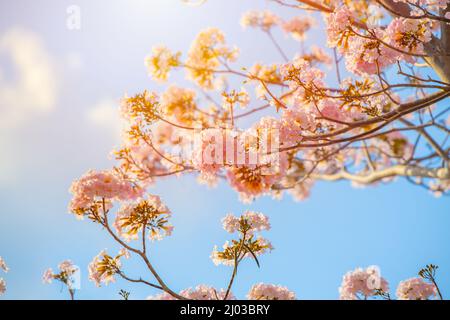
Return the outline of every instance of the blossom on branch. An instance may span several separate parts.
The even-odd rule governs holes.
[[[121,259],[122,257],[129,258],[129,254],[127,250],[122,249],[118,254],[114,257],[109,256],[105,250],[101,251],[93,260],[89,265],[88,269],[89,273],[89,279],[94,282],[97,287],[100,287],[103,282],[106,286],[107,285],[112,282],[115,282],[115,275],[121,272],[121,266],[122,268]]]
[[[260,283],[253,286],[252,287],[246,297],[250,300],[296,300],[295,293],[291,291],[286,287],[276,285]]]
[[[143,232],[148,231],[148,237],[152,240],[161,240],[166,236],[170,236],[174,228],[169,224],[168,220],[171,215],[170,210],[164,205],[159,197],[154,195],[150,195],[145,198],[124,204],[117,213],[115,222],[114,224],[119,234],[126,240],[136,240],[139,236],[139,232]]]
[[[399,300],[427,300],[437,295],[437,293],[435,285],[430,283],[425,282],[422,278],[410,278],[412,279],[405,280],[400,282],[397,288],[396,294]]]
[[[376,296],[378,291],[388,292],[389,290],[388,283],[380,274],[379,268],[375,266],[371,266],[365,269],[359,268],[349,272],[343,277],[343,281],[339,290],[341,300],[349,300],[366,299],[369,297]]]

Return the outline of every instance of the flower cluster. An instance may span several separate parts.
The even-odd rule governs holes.
[[[141,191],[131,183],[120,178],[114,172],[108,171],[89,171],[78,180],[74,181],[69,191],[73,194],[73,198],[70,204],[70,211],[80,217],[87,215],[91,218],[98,219],[98,213],[102,206],[106,206],[109,208],[111,200],[119,200],[123,201],[133,199],[139,196]]]
[[[120,113],[121,111],[121,117],[129,123],[131,124],[152,123],[158,119],[159,110],[160,108],[158,95],[154,92],[144,90],[143,94],[142,92],[132,97],[126,97],[122,99]]]
[[[226,295],[226,291],[222,289],[218,290],[210,286],[206,285],[199,285],[194,288],[190,288],[180,291],[179,295],[187,299],[192,300],[224,300]],[[147,300],[177,300],[173,296],[165,292],[163,293],[148,297]],[[228,295],[227,300],[235,300],[234,295],[230,292]]]
[[[387,281],[381,277],[378,267],[371,266],[364,270],[360,268],[350,272],[345,275],[341,286],[339,289],[341,299],[346,300],[367,299],[371,297],[379,297],[390,300],[391,298]],[[434,265],[427,265],[426,268],[420,270],[419,277],[408,279],[400,282],[396,290],[396,295],[399,300],[429,300],[438,296],[442,299],[441,295],[436,284],[435,274],[438,267]]]
[[[93,260],[89,265],[88,269],[89,271],[89,279],[94,282],[97,287],[100,287],[102,283],[107,285],[111,282],[115,282],[114,276],[120,272],[122,266],[120,258],[124,257],[128,259],[130,256],[129,252],[125,249],[121,249],[117,256],[113,257],[109,256],[105,250],[101,251]]]
[[[412,278],[407,280],[401,281],[397,287],[396,294],[399,300],[427,300],[431,298],[431,297],[435,297],[437,293],[435,285],[430,283],[425,282],[423,278]]]
[[[431,40],[432,33],[430,23],[418,19],[396,18],[391,21],[386,30],[387,37],[391,40],[392,45],[393,45],[401,50],[416,54],[424,54],[424,45]]]
[[[315,21],[312,17],[308,16],[298,17],[300,16],[296,17],[295,17],[288,21],[282,23],[281,27],[282,27],[283,31],[289,34],[295,39],[299,41],[304,41],[306,37],[306,33],[317,23]]]
[[[139,237],[139,232],[143,232],[148,231],[148,237],[152,240],[162,240],[163,237],[171,235],[173,228],[168,222],[171,212],[161,200],[158,196],[150,195],[143,199],[137,199],[136,201],[124,204],[117,213],[115,222],[115,226],[119,234],[128,241],[136,239]]]
[[[2,278],[0,278],[0,296],[4,294],[6,291],[6,281]],[[0,270],[3,270],[6,274],[9,270],[9,269],[4,260],[0,255]]]
[[[58,272],[56,273],[50,268],[45,271],[42,277],[43,284],[51,284],[53,280],[60,282],[66,286],[70,294],[72,301],[74,298],[74,294],[76,287],[76,280],[75,275],[79,272],[79,268],[73,264],[71,260],[63,260],[58,266]]]
[[[245,89],[243,88],[242,87],[240,91],[233,90],[229,93],[225,92],[222,94],[223,100],[223,105],[225,109],[229,110],[229,109],[234,107],[234,105],[238,105],[243,109],[249,105],[250,99],[249,95]]]
[[[338,48],[345,56],[347,69],[356,74],[375,74],[379,73],[387,67],[399,61],[404,60],[408,62],[413,62],[416,55],[420,54],[424,54],[424,45],[431,40],[432,32],[432,24],[428,21],[420,19],[398,18],[393,19],[386,28],[374,27],[359,32],[360,27],[356,25],[354,17],[350,9],[346,5],[338,8],[326,18],[327,26],[328,42],[329,46]]]
[[[377,295],[377,291],[388,292],[389,290],[388,283],[380,274],[379,268],[375,266],[372,266],[365,269],[358,268],[353,271],[349,272],[344,276],[343,281],[339,290],[341,300],[354,300],[362,298],[366,299],[369,297]]]
[[[171,69],[180,65],[180,57],[181,53],[172,53],[167,47],[163,46],[156,46],[152,48],[152,55],[148,56],[145,60],[145,64],[151,74],[155,80],[164,81],[168,80],[169,73]]]
[[[267,232],[271,228],[268,217],[261,213],[251,211],[247,211],[239,217],[229,214],[224,218],[222,219],[222,223],[224,230],[231,234],[237,232],[244,234],[251,235],[256,232],[267,230]]]
[[[161,108],[165,118],[173,118],[179,122],[184,124],[189,125],[194,121],[195,117],[194,117],[197,106],[195,101],[196,97],[196,93],[195,91],[171,85],[164,93],[161,97]]]
[[[67,284],[68,285],[70,285],[71,277],[73,275],[80,270],[69,260],[65,260],[58,265],[59,272],[58,273],[54,273],[52,269],[50,268],[45,271],[43,277],[43,282],[46,284],[50,284],[53,280],[57,280]]]
[[[196,287],[183,290],[180,293],[180,295],[188,299],[193,300],[224,300],[226,295],[226,291],[222,289],[218,291],[214,288],[206,285],[200,285]],[[227,298],[227,300],[235,300],[234,294],[230,293]]]
[[[225,36],[218,28],[209,28],[198,34],[191,47],[188,53],[188,57],[186,61],[186,66],[188,74],[188,77],[204,89],[214,89],[214,71],[224,62],[232,62],[236,60],[238,55],[238,51],[236,48],[232,49],[228,48],[225,44]]]
[[[277,285],[260,283],[253,286],[252,287],[247,295],[248,300],[296,300],[295,293],[291,291],[286,287]]]
[[[271,243],[267,240],[260,236],[255,237],[255,233],[261,231],[270,229],[270,225],[268,217],[260,213],[248,211],[239,217],[234,216],[230,214],[225,217],[222,221],[223,227],[227,232],[232,233],[237,232],[239,236],[238,240],[227,241],[223,246],[223,250],[219,250],[217,246],[215,246],[211,255],[211,259],[216,266],[221,264],[231,266],[236,265],[243,259],[248,257],[254,258],[259,266],[259,262],[257,256],[261,255],[273,249]]]
[[[243,27],[247,27],[260,28],[264,31],[269,31],[273,27],[277,25],[281,22],[281,19],[276,15],[271,12],[266,10],[267,11],[250,11],[244,14],[241,20],[241,24]]]
[[[0,269],[3,270],[6,274],[9,270],[9,269],[6,263],[2,257],[0,255]]]

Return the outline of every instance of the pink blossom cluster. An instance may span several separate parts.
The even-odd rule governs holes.
[[[215,176],[226,164],[232,165],[234,161],[236,152],[237,152],[236,147],[235,140],[238,134],[236,131],[227,129],[219,129],[212,128],[201,130],[201,131],[196,138],[196,144],[192,153],[192,164],[205,175]]]
[[[146,300],[160,300],[162,301],[177,300],[177,299],[168,293],[166,292],[164,292],[162,293],[150,296],[148,296]]]
[[[42,275],[42,280],[44,284],[48,284],[52,283],[52,282],[54,278],[54,274],[53,269],[50,268],[45,270],[43,276]]]
[[[353,271],[351,271],[344,275],[342,283],[339,289],[340,297],[341,300],[355,300],[361,298],[367,298],[376,295],[378,289],[384,292],[388,292],[389,290],[388,283],[380,274],[379,268],[375,266],[371,266],[365,269],[358,268]]]
[[[139,179],[143,187],[151,185],[154,181],[152,175],[153,173],[164,172],[170,167],[159,154],[157,154],[151,146],[142,141],[137,142],[126,141],[125,146],[126,154],[115,156],[118,158],[120,166],[129,170],[132,175]],[[153,131],[154,135],[158,132],[159,128],[163,129],[158,123]],[[166,137],[171,134],[171,131],[163,131]],[[164,137],[161,133],[156,140]],[[116,151],[116,155],[120,153],[120,151]],[[173,127],[169,125],[168,127]]]
[[[78,271],[78,267],[75,266],[71,260],[63,260],[58,266],[58,273],[54,273],[52,268],[47,268],[49,269],[45,270],[43,275],[42,280],[44,284],[50,284],[55,279],[65,279],[66,281]]]
[[[4,259],[0,256],[0,269],[4,271],[6,274],[9,270],[9,269]]]
[[[329,54],[325,52],[326,51],[322,48],[314,45],[310,47],[311,52],[308,56],[319,63],[322,63],[326,65],[331,65],[333,62],[333,60]]]
[[[7,287],[6,286],[6,281],[2,278],[0,278],[0,295],[3,295],[6,291]]]
[[[227,232],[232,233],[237,232],[242,232],[241,227],[242,229],[242,222],[245,221],[251,228],[246,232],[248,235],[265,230],[270,230],[271,227],[269,222],[269,218],[265,215],[261,213],[252,211],[247,211],[239,217],[229,214],[222,219],[222,223],[223,227]]]
[[[283,22],[281,26],[284,32],[288,33],[289,34],[295,39],[299,41],[301,41],[305,40],[306,36],[306,32],[310,30],[315,24],[315,20],[312,17],[308,16],[298,16],[296,17],[295,17],[290,20]]]
[[[224,300],[226,295],[226,291],[222,289],[218,291],[214,288],[210,286],[204,285],[200,285],[194,288],[190,288],[180,291],[180,295],[188,299],[193,300]],[[230,292],[226,300],[233,300],[235,299],[234,295]]]
[[[374,28],[370,29],[365,33],[361,31],[353,23],[355,19],[348,7],[342,6],[327,16],[326,21],[327,25],[328,45],[331,47],[337,47],[345,55],[347,69],[356,74],[375,74],[382,71],[385,68],[401,60],[413,63],[415,55],[424,53],[424,45],[431,40],[432,32],[430,23],[422,19],[394,18],[386,28]]]
[[[0,278],[0,296],[4,294],[5,293],[7,288],[6,285],[6,281],[2,278]],[[0,270],[3,270],[6,274],[9,270],[9,269],[6,263],[2,257],[0,255]]]
[[[435,285],[430,283],[425,282],[422,278],[412,278],[407,280],[401,281],[398,286],[396,292],[397,298],[400,300],[427,300],[431,298],[436,296],[437,292]]]
[[[388,39],[390,39],[392,45],[402,50],[416,54],[424,54],[424,44],[430,42],[432,37],[431,26],[428,22],[418,19],[396,18],[391,21],[386,30],[386,35]]]
[[[192,300],[224,300],[226,295],[226,291],[222,289],[218,290],[210,286],[206,285],[199,285],[194,288],[190,288],[180,291],[179,295],[187,299]],[[166,292],[148,297],[147,300],[177,300],[173,296]],[[235,300],[234,295],[230,292],[226,300]]]
[[[274,150],[278,151],[279,144],[282,140],[279,130],[279,122],[274,118],[265,117],[246,131],[240,131],[229,129],[205,129],[200,131],[196,137],[191,159],[193,166],[200,171],[203,181],[213,181],[221,170],[225,170],[229,184],[240,193],[242,200],[249,200],[271,191],[272,185],[281,179],[287,168],[287,153],[270,152]]]
[[[93,171],[91,170],[84,175],[78,180],[74,181],[69,191],[73,194],[73,198],[70,204],[70,211],[78,214],[92,206],[95,202],[102,199],[111,200],[127,200],[134,199],[140,195],[142,191],[134,186],[129,182],[121,179],[114,173],[110,171]]]
[[[273,27],[277,25],[281,22],[281,19],[276,15],[271,12],[266,10],[267,11],[251,11],[244,14],[241,20],[241,25],[244,27],[251,27],[255,28],[258,27],[265,31],[269,31]]]
[[[106,251],[104,250],[94,257],[93,261],[89,264],[88,268],[89,276],[89,280],[93,281],[96,286],[99,287],[101,286],[101,283],[105,283],[107,285],[111,282],[115,282],[114,274],[109,274],[101,271],[100,266],[103,260],[104,255],[106,255]]]
[[[351,36],[348,40],[348,50],[345,51],[345,63],[348,70],[356,74],[375,74],[382,71],[385,68],[395,63],[400,56],[400,53],[382,44],[377,40],[369,39],[357,36]],[[384,32],[380,29],[374,29],[373,32],[376,36],[380,38],[384,37]]]
[[[221,265],[230,266],[234,266],[235,262],[234,259],[227,259],[222,256],[221,253],[231,249],[232,251],[235,246],[230,241],[226,241],[222,247],[223,251],[219,251],[218,246],[214,246],[213,250],[210,257],[213,263],[217,266]],[[273,250],[273,247],[269,240],[266,239],[261,236],[257,236],[256,240],[261,249],[253,253],[257,256],[264,254]],[[243,256],[243,258],[254,258],[252,253],[246,252]]]
[[[189,67],[187,70],[188,74],[188,78],[196,83],[201,87],[208,90],[214,89],[217,85],[215,76],[213,71],[217,69],[221,64],[221,61],[232,62],[236,60],[239,55],[239,51],[236,47],[230,48],[225,45],[225,36],[223,32],[216,28],[208,28],[199,33],[193,42],[189,51],[186,63]]]
[[[142,230],[142,228],[149,228],[150,230],[148,236],[150,240],[161,240],[165,237],[171,235],[173,231],[173,226],[161,222],[161,219],[166,220],[171,216],[171,212],[167,206],[162,202],[160,197],[155,195],[149,195],[144,198],[137,199],[132,202],[128,202],[124,203],[117,213],[114,225],[119,235],[128,241],[138,239],[139,235],[138,232]],[[144,206],[145,204],[147,212],[143,213],[137,212],[136,208]],[[144,220],[146,224],[143,223]]]
[[[135,104],[132,98],[130,98],[126,95],[121,101],[120,108],[120,117],[124,120],[129,124],[133,124],[143,122],[145,122],[145,113],[140,110],[135,108]],[[145,90],[143,94],[143,100],[147,105],[152,106],[159,106],[159,95],[155,92]]]
[[[184,122],[188,122],[189,118],[195,110],[197,108],[195,100],[196,98],[196,92],[192,90],[179,87],[171,84],[161,97],[161,110],[165,118],[174,119],[182,123]]]
[[[347,6],[339,6],[333,13],[327,16],[325,21],[326,23],[327,39],[329,47],[337,47],[341,43],[344,33],[348,32],[348,28],[352,26],[351,25],[353,19],[353,15]]]
[[[120,258],[124,257],[129,260],[130,256],[129,251],[124,248],[119,251],[118,255],[114,258],[110,257],[104,249],[96,256],[94,258],[88,267],[89,275],[89,280],[93,282],[99,288],[103,282],[106,286],[110,283],[115,281],[114,275],[119,271],[122,265]]]
[[[253,286],[252,287],[246,297],[250,300],[296,300],[295,293],[291,291],[286,287],[270,284],[259,283]]]
[[[323,80],[326,74],[321,70],[319,68],[311,67],[310,62],[306,60],[300,56],[296,56],[291,62],[286,64],[281,67],[281,75],[287,80],[289,85],[291,89],[299,89],[298,86],[299,83],[307,84],[309,85],[314,84],[317,88],[321,88],[325,87],[325,83]]]

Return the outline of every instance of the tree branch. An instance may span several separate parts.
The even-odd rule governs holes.
[[[352,174],[344,170],[334,174],[311,174],[310,177],[314,179],[329,181],[350,180],[362,184],[371,184],[386,178],[397,176],[414,177],[445,179],[450,179],[450,170],[447,168],[434,168],[432,169],[414,166],[402,165],[396,165],[394,166],[365,175]]]

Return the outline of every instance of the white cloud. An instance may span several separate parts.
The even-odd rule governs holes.
[[[2,116],[0,120],[1,127],[7,126],[9,127],[18,125],[28,118],[33,117],[35,112],[47,112],[54,108],[56,102],[57,86],[57,81],[53,62],[44,45],[40,37],[36,34],[30,31],[23,29],[16,28],[11,29],[0,36],[0,54],[9,58],[12,63],[15,80],[11,81],[0,78],[0,112]]]
[[[34,32],[19,28],[11,28],[0,35],[0,62],[5,61],[9,64],[0,64],[0,145],[2,149],[0,168],[0,184],[14,176],[14,171],[18,166],[19,157],[14,146],[16,142],[13,139],[19,129],[35,120],[37,115],[51,111],[55,107],[57,98],[57,77],[54,63],[41,38]],[[8,79],[3,75],[7,73],[2,69],[2,65],[10,66],[12,74]]]
[[[106,130],[113,135],[114,139],[119,143],[124,124],[123,120],[121,120],[119,112],[119,102],[112,99],[103,99],[97,103],[92,107],[88,109],[87,114],[87,118],[89,122],[95,126]]]

